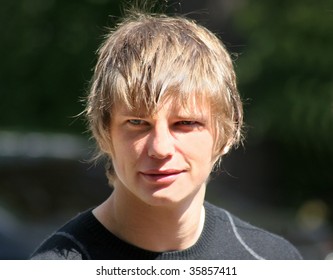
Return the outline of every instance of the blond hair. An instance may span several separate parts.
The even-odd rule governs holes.
[[[114,29],[109,31],[104,41],[98,51],[98,59],[92,79],[86,110],[86,114],[90,129],[98,145],[98,157],[104,155],[111,156],[112,144],[110,134],[110,124],[112,117],[112,112],[116,104],[123,104],[132,110],[145,111],[149,114],[153,114],[157,110],[157,106],[167,98],[175,99],[185,106],[193,95],[199,104],[202,100],[210,106],[216,139],[216,154],[221,155],[226,146],[238,145],[242,136],[243,113],[241,100],[236,85],[236,78],[231,57],[222,43],[215,35],[204,27],[191,20],[181,17],[172,17],[161,14],[149,14],[141,12],[134,12],[128,16]],[[111,179],[113,171],[111,167],[109,174]]]

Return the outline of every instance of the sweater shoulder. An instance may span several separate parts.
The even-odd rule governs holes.
[[[31,259],[38,260],[46,259],[49,260],[75,260],[90,259],[89,254],[86,249],[85,244],[81,243],[82,236],[89,236],[86,227],[86,220],[92,215],[90,210],[88,210],[79,214],[75,217],[69,221],[43,241],[31,256]]]
[[[235,241],[239,245],[256,259],[286,260],[295,259],[302,259],[301,255],[295,247],[287,240],[283,237],[246,222],[225,210],[216,206],[210,204],[209,206],[215,214],[218,222],[222,226],[227,226],[232,234]]]

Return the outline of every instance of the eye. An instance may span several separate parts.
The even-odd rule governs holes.
[[[128,119],[127,122],[128,125],[132,127],[142,128],[143,127],[147,127],[149,126],[149,122],[146,121],[141,119]]]
[[[132,125],[136,126],[144,124],[144,121],[139,119],[132,119],[128,120],[128,123]]]
[[[201,130],[203,127],[204,126],[203,123],[195,120],[182,120],[175,123],[175,128],[179,129],[180,131],[187,132],[199,130]]]
[[[179,120],[178,125],[190,126],[194,126],[200,124],[196,121],[184,120],[185,121],[180,121]]]

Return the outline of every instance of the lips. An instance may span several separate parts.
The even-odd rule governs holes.
[[[153,183],[171,183],[175,181],[181,174],[185,172],[184,170],[170,169],[164,170],[160,170],[153,169],[149,170],[146,170],[140,173],[145,179],[146,180]]]

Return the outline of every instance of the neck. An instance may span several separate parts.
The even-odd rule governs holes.
[[[115,189],[111,196],[101,205],[94,210],[94,214],[99,221],[110,231],[121,239],[138,247],[148,250],[158,252],[166,251],[183,250],[194,245],[200,236],[203,228],[205,216],[203,204],[205,187],[202,187],[194,197],[185,201],[179,202],[166,206],[151,206],[139,200],[127,191],[123,192],[123,188]]]

